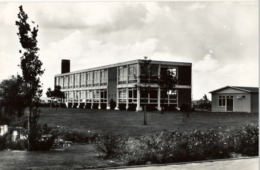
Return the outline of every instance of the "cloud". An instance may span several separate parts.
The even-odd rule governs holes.
[[[43,66],[46,70],[42,79],[44,86],[52,87],[54,74],[60,73],[60,65],[61,59],[71,59],[71,70],[76,70],[141,58],[146,55],[153,60],[182,61],[193,63],[193,90],[194,96],[199,97],[211,90],[229,84],[239,85],[243,83],[249,85],[257,84],[257,68],[259,42],[258,25],[258,2],[253,1],[225,2],[220,1],[208,2],[191,2],[173,1],[171,2],[71,2],[8,3],[0,3],[0,20],[1,26],[0,39],[1,62],[6,64],[0,67],[1,75],[3,77],[2,70],[8,70],[3,73],[7,75],[16,74],[19,62],[18,52],[20,45],[16,35],[17,29],[14,23],[17,19],[18,7],[21,3],[30,19],[39,24],[39,38],[40,58],[43,62]],[[13,67],[11,61],[16,63]]]
[[[213,55],[211,54],[207,54],[203,59],[195,63],[193,69],[195,70],[193,71],[204,72],[208,72],[216,70],[219,66],[219,62],[211,56]],[[212,51],[209,52],[212,53]]]

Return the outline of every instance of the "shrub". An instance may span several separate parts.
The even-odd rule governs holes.
[[[24,139],[23,140],[19,139],[20,140],[14,141],[10,140],[6,141],[6,146],[4,146],[8,149],[15,150],[24,150],[28,149],[28,141]]]
[[[86,144],[95,143],[98,135],[99,134],[93,133],[89,131],[86,133],[78,131],[75,131],[63,129],[59,129],[51,133],[54,134],[58,138],[60,138],[66,141],[70,141],[74,143],[82,143]]]
[[[258,154],[259,135],[259,130],[258,126],[252,125],[254,124],[249,124],[249,125],[233,131],[231,131],[229,139],[229,147],[233,152],[240,153],[247,156],[257,156]]]
[[[114,110],[116,106],[116,103],[112,98],[109,103],[110,105],[110,109],[113,110]]]
[[[193,160],[216,159],[221,158],[225,158],[229,157],[229,152],[228,148],[227,141],[225,138],[224,133],[217,129],[208,129],[210,130],[202,131],[196,131],[192,132],[189,136],[189,145],[190,159]]]
[[[110,158],[117,158],[123,154],[124,150],[124,148],[126,140],[122,137],[120,135],[116,135],[111,133],[99,137],[97,140],[96,144],[95,144],[97,149],[104,157],[105,158],[109,159]]]
[[[7,134],[6,134],[2,136],[0,136],[0,150],[4,150],[6,147],[6,139],[7,141],[6,137],[7,139]]]
[[[240,153],[249,156],[258,155],[258,126],[248,125],[241,129],[230,131],[229,130],[225,131],[220,128],[201,131],[196,130],[190,133],[182,132],[170,132],[164,131],[160,133],[156,133],[134,138],[129,138],[123,143],[115,142],[115,145],[110,137],[106,139],[107,145],[110,150],[106,150],[103,145],[103,152],[118,156],[128,165],[137,165],[149,163],[164,163],[181,162],[202,160],[227,158],[231,157],[232,152]]]

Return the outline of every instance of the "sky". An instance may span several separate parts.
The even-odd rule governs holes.
[[[43,85],[43,97],[49,87],[54,88],[54,75],[61,73],[61,59],[69,59],[71,63],[71,71],[84,69],[137,59],[143,59],[145,55],[152,60],[157,60],[183,62],[192,62],[192,96],[193,100],[201,99],[205,93],[211,99],[210,91],[226,86],[249,86],[258,87],[259,79],[258,71],[259,57],[259,20],[258,16],[259,6],[258,1],[247,1],[172,1],[126,2],[114,1],[70,2],[66,1],[62,2],[0,2],[0,81],[7,79],[12,75],[21,74],[21,69],[18,67],[21,55],[18,50],[22,49],[17,35],[18,29],[15,24],[19,11],[18,7],[22,5],[30,20],[39,25],[38,39],[39,58],[43,63],[42,68],[46,70],[41,78]]]

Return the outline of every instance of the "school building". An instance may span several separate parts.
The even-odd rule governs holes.
[[[167,96],[163,103],[170,109],[180,108],[181,105],[185,104],[191,105],[192,81],[192,63],[163,61],[156,61],[152,60],[151,63],[150,78],[145,80],[141,78],[142,72],[141,66],[144,60],[136,60],[119,63],[103,66],[70,72],[70,60],[62,60],[61,69],[61,73],[54,76],[55,85],[60,85],[62,90],[65,94],[65,98],[63,101],[67,107],[97,109],[109,109],[113,100],[115,104],[115,109],[128,110],[134,110],[138,111],[142,110],[142,106],[146,104],[151,108],[161,110],[162,96],[165,91],[163,91],[158,84],[158,79],[160,76],[160,72],[164,69],[170,69],[176,77],[178,81],[174,88],[167,92]],[[136,85],[140,86],[149,84],[151,89],[148,94],[143,92],[140,88],[136,88]]]

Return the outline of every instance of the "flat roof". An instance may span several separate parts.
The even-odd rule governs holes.
[[[54,76],[67,75],[78,73],[84,72],[97,70],[109,68],[116,67],[124,65],[133,64],[135,64],[140,63],[145,60],[143,59],[139,59],[135,60],[132,60],[124,62],[121,62],[113,64],[107,65],[96,67],[85,69],[74,71],[66,73],[57,74]],[[151,63],[154,64],[162,64],[169,65],[186,66],[191,66],[192,64],[193,63],[185,62],[179,62],[167,61],[151,60]]]

